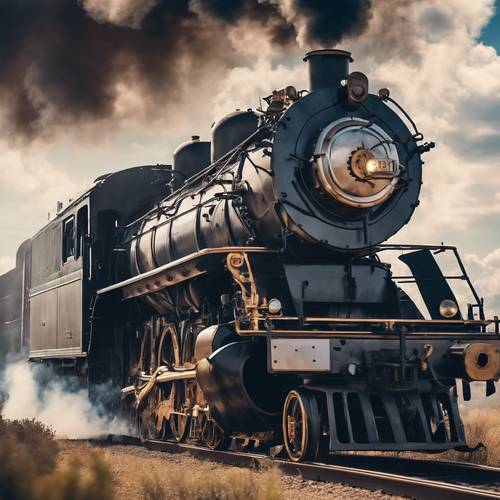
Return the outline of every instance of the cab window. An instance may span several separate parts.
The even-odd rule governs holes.
[[[84,239],[88,232],[88,208],[86,205],[79,209],[77,214],[76,249],[76,259],[80,258],[84,252]]]
[[[74,229],[75,223],[74,216],[72,216],[63,221],[63,252],[62,250],[63,263],[67,262],[68,259],[75,256],[75,233]]]

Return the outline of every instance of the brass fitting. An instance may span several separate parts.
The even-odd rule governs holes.
[[[450,352],[455,355],[463,358],[463,365],[465,373],[470,381],[479,381],[498,380],[500,377],[500,352],[493,344],[479,342],[468,344],[459,344],[450,347]]]

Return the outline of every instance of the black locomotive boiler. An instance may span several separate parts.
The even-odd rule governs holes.
[[[391,97],[387,88],[370,95],[366,75],[349,71],[350,52],[320,49],[306,54],[310,76],[309,92],[287,87],[266,97],[266,109],[237,111],[214,125],[211,143],[195,137],[175,150],[173,166],[137,167],[101,177],[19,249],[15,269],[0,278],[0,331],[2,342],[26,350],[31,361],[51,363],[63,373],[79,376],[91,390],[110,379],[121,395],[121,405],[142,437],[202,443],[212,448],[258,446],[275,450],[283,444],[290,458],[297,461],[340,450],[441,450],[466,447],[457,401],[457,380],[461,380],[465,400],[470,398],[470,381],[485,381],[487,395],[492,394],[500,374],[499,320],[485,320],[482,300],[476,294],[454,247],[383,244],[411,219],[418,202],[422,179],[421,153],[431,150],[406,112]],[[445,277],[434,256],[445,251],[457,258],[461,275]],[[470,287],[474,302],[461,306],[448,281],[456,277]],[[397,277],[382,257],[388,250],[399,252],[408,274]],[[402,286],[410,280],[421,295],[412,299]]]

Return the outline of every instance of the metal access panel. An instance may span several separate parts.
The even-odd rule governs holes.
[[[30,357],[52,357],[77,356],[82,354],[82,274],[81,270],[30,290]]]
[[[50,289],[33,294],[30,298],[30,351],[39,351],[56,349],[57,345],[57,289]]]
[[[329,372],[331,368],[331,352],[329,339],[280,339],[270,339],[270,372]]]
[[[80,278],[79,280],[68,283],[58,289],[58,316],[57,339],[57,349],[76,349],[81,351],[82,339],[82,283]]]

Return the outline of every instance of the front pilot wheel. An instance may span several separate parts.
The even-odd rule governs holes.
[[[315,459],[318,455],[320,439],[320,416],[317,401],[313,393],[304,389],[296,389],[289,392],[284,404],[282,419],[282,424],[284,444],[289,457],[292,461],[296,462]]]

